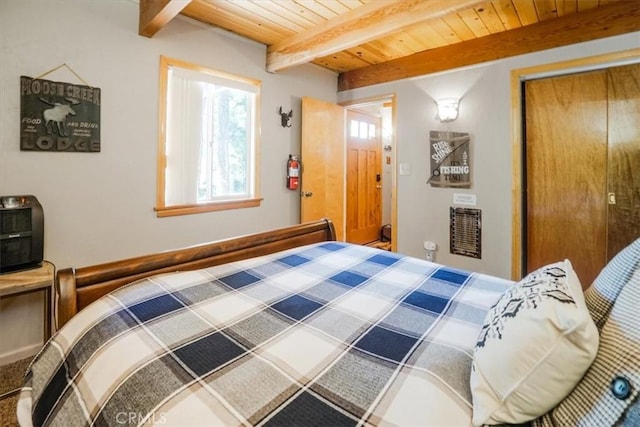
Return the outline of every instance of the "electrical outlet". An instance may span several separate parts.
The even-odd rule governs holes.
[[[425,257],[427,261],[431,261],[432,263],[435,259],[435,256],[434,251],[426,251],[426,253]]]
[[[430,251],[435,251],[436,249],[436,245],[434,242],[428,241],[424,241],[423,245],[425,250]]]

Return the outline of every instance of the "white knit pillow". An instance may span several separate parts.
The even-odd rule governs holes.
[[[478,426],[485,424],[522,423],[537,418],[551,409],[570,393],[594,360],[598,347],[598,331],[586,307],[581,285],[569,261],[565,260],[536,270],[509,289],[488,313],[475,348],[470,383],[473,400],[473,425]]]

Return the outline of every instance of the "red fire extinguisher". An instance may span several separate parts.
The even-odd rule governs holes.
[[[287,163],[287,188],[291,190],[297,190],[299,185],[299,179],[300,163],[297,157],[290,154]]]

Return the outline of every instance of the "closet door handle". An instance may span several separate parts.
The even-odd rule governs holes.
[[[615,193],[611,192],[609,193],[608,194],[608,203],[611,205],[615,205],[616,203],[616,197]]]

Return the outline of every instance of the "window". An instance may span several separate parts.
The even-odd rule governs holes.
[[[350,122],[350,135],[352,138],[369,139],[376,139],[376,128],[374,124],[370,124],[364,121],[352,120]]]
[[[160,103],[157,204],[156,209],[158,216],[170,216],[218,210],[258,206],[261,200],[258,195],[257,169],[258,159],[258,110],[260,90],[260,81],[217,71],[185,62],[161,56],[160,77]]]

